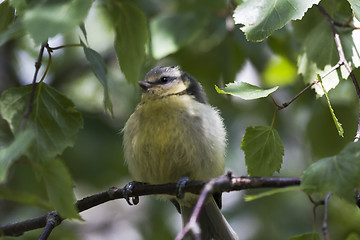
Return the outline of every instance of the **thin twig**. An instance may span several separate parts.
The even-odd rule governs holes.
[[[330,240],[330,238],[328,228],[327,221],[328,223],[328,201],[331,195],[331,193],[328,193],[324,201],[324,217],[322,229],[324,237],[325,240]]]
[[[317,83],[317,79],[316,78],[313,82],[308,85],[302,90],[292,98],[288,101],[280,105],[279,106],[271,95],[270,96],[272,100],[276,106],[278,110],[284,109],[285,108],[291,104],[294,101],[298,98],[305,92],[310,89],[313,85]],[[325,78],[326,77],[334,71],[338,69],[339,67],[343,65],[343,62],[340,61],[337,63],[322,76],[321,77],[321,78]]]
[[[352,18],[349,19],[349,21],[343,24],[338,22],[334,21],[331,17],[321,6],[317,6],[321,12],[325,15],[330,23],[339,55],[340,59],[328,72],[324,74],[321,78],[324,78],[337,69],[341,66],[344,65],[348,71],[353,82],[359,99],[359,104],[360,102],[360,89],[355,77],[355,76],[352,71],[351,67],[348,61],[346,60],[339,35],[336,30],[335,26],[347,27],[355,29],[359,29],[359,28],[352,26],[349,25],[352,20]],[[279,110],[286,108],[288,106],[299,97],[306,91],[310,89],[316,82],[317,80],[314,81],[307,86],[301,91],[288,101],[280,105],[279,106],[271,95],[270,96],[271,98],[274,103]],[[360,114],[359,116],[359,121],[358,130],[355,139],[356,142],[360,137]]]
[[[263,188],[278,188],[290,186],[296,186],[300,185],[300,178],[279,178],[271,177],[273,178],[253,177],[231,177],[230,181],[227,175],[215,179],[216,181],[216,192],[222,192],[237,191],[246,189]],[[109,190],[89,196],[77,201],[76,206],[79,213],[89,209],[112,200],[124,198],[123,192],[123,188],[110,188]],[[45,227],[47,220],[48,214],[45,215],[19,222],[11,223],[0,227],[0,235],[9,236],[18,236],[23,234],[24,232]],[[149,195],[164,194],[176,196],[177,192],[177,183],[170,183],[168,184],[155,185],[143,184],[135,185],[128,197],[132,197]],[[198,194],[200,193],[202,189],[209,181],[189,181],[184,188],[183,191]]]
[[[53,229],[60,224],[62,220],[60,216],[55,211],[53,212],[48,213],[47,218],[46,224],[42,233],[39,238],[39,240],[47,240],[50,235]]]
[[[315,83],[316,82],[312,82],[301,91],[297,94],[291,99],[287,102],[286,102],[281,105],[281,109],[286,108],[288,106],[300,96],[306,91],[310,89]]]
[[[50,48],[50,47],[47,43],[46,47],[48,54],[49,58],[48,63],[46,67],[45,71],[42,77],[39,82],[43,82],[50,68],[51,63],[52,59],[52,48]]]
[[[349,18],[347,22],[343,23],[339,22],[334,20],[334,25],[345,28],[358,29],[360,29],[360,27],[357,27],[353,25],[351,25],[349,24],[353,21],[354,15],[353,13],[350,18]]]
[[[278,109],[282,109],[283,107],[277,104],[276,100],[273,98],[272,94],[269,95],[269,96],[273,102],[274,104],[277,108]]]
[[[25,130],[26,124],[28,120],[30,113],[31,113],[35,95],[36,87],[36,81],[39,70],[41,68],[43,55],[44,49],[47,44],[48,43],[44,43],[43,45],[42,43],[40,50],[37,61],[36,60],[35,67],[35,72],[33,78],[32,84],[32,88],[29,99],[23,118],[20,126],[19,131],[22,132]]]
[[[356,204],[360,209],[360,196],[359,189],[355,189],[355,196]]]
[[[63,45],[56,47],[50,47],[51,50],[56,50],[69,47],[82,47],[82,45],[80,44],[65,44],[67,45]]]
[[[179,240],[184,239],[184,238],[188,233],[192,233],[192,234],[196,240],[201,239],[200,231],[199,230],[198,219],[200,215],[200,213],[209,196],[214,193],[214,188],[216,180],[217,179],[213,179],[207,183],[200,194],[200,196],[195,206],[192,214],[189,220],[184,227],[180,233],[176,236],[175,240]],[[227,181],[231,182],[231,177],[230,175]]]
[[[335,27],[336,23],[332,17],[326,12],[324,8],[318,5],[319,6],[317,6],[319,10],[327,19],[330,24],[332,32],[333,32],[335,42],[339,56],[340,60],[338,61],[343,64],[349,73],[355,88],[358,97],[359,105],[360,107],[360,88],[355,76],[349,63],[346,59],[344,51],[342,45],[340,37]],[[359,113],[358,128],[354,139],[354,143],[358,141],[360,137],[360,110]]]
[[[49,60],[45,71],[40,81],[41,82],[44,80],[49,70],[51,62],[51,54],[53,50],[56,50],[69,47],[80,47],[83,45],[79,44],[68,44],[56,47],[50,47],[47,42],[42,44],[39,53],[38,58],[35,64],[35,70],[32,83],[32,87],[28,103],[19,129],[19,133],[24,131],[30,114],[32,110],[34,100],[35,96],[36,86],[36,80],[40,69],[42,65],[42,62],[44,50],[46,47],[49,56]]]

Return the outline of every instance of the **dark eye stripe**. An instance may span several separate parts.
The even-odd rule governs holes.
[[[164,76],[160,78],[156,81],[156,84],[165,84],[170,82],[174,80],[175,79],[177,78],[174,77]]]
[[[161,77],[160,79],[160,83],[165,83],[169,82],[169,77]]]

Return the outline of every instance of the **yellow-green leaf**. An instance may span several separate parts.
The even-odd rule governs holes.
[[[315,232],[311,233],[307,233],[295,236],[289,238],[289,240],[319,240],[321,239],[319,234]]]
[[[251,201],[256,200],[260,198],[271,196],[276,194],[281,193],[293,191],[297,191],[301,190],[301,187],[299,186],[289,186],[291,187],[287,187],[274,189],[260,193],[261,194],[251,195],[246,195],[244,198],[245,201]]]
[[[331,105],[330,100],[326,91],[323,85],[321,78],[319,74],[317,74],[317,77],[319,81],[324,92],[324,94],[326,98],[328,106],[330,110],[330,112],[332,117],[337,130],[338,130],[339,135],[342,137],[344,137],[344,131],[342,127],[342,125],[338,120]]]
[[[274,55],[276,56],[272,56],[267,64],[265,69],[262,75],[265,83],[268,85],[272,86],[277,85],[282,85],[280,86],[288,85],[294,82],[296,79],[297,74],[295,65],[292,63],[286,58],[280,55]]]

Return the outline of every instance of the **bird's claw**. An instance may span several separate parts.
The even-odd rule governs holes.
[[[176,196],[179,200],[180,199],[184,198],[185,194],[185,192],[183,191],[185,187],[187,182],[190,181],[190,178],[186,177],[181,177],[177,183]]]
[[[125,199],[129,205],[137,205],[139,202],[139,198],[138,196],[132,197],[129,196],[132,194],[132,191],[137,184],[139,184],[139,182],[132,181],[134,182],[128,182],[130,183],[126,184],[122,190],[123,195]]]

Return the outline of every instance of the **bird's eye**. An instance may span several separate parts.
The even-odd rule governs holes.
[[[161,77],[160,80],[161,83],[164,84],[169,82],[170,78],[168,77]]]

